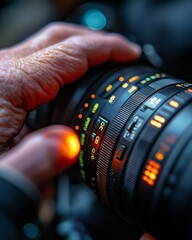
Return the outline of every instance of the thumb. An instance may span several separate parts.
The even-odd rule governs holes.
[[[12,167],[26,176],[30,179],[39,187],[47,183],[57,175],[74,164],[75,164],[79,153],[80,147],[79,140],[76,134],[73,130],[66,126],[54,125],[37,131],[30,134],[21,141],[21,143],[9,151],[2,159],[0,166],[3,167]]]

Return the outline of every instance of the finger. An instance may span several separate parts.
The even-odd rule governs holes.
[[[149,234],[148,233],[145,233],[141,236],[140,240],[157,240]]]
[[[1,50],[0,55],[0,60],[12,59],[24,57],[29,55],[37,51],[64,40],[65,39],[71,36],[93,34],[91,35],[98,34],[104,34],[104,32],[102,31],[95,31],[83,26],[75,24],[69,23],[55,22],[49,24],[35,34],[31,36],[22,42],[18,44],[13,47],[7,49]]]
[[[74,164],[76,162],[80,147],[79,140],[76,134],[73,130],[65,126],[57,125],[45,128],[38,131],[30,134],[19,144],[7,153],[2,159],[0,163],[1,168],[6,166],[14,168],[28,177],[39,187],[47,183],[57,175]]]
[[[82,36],[72,37],[65,41],[37,52],[25,58],[19,59],[15,67],[17,70],[17,75],[9,77],[11,80],[14,76],[14,81],[20,84],[21,89],[16,92],[23,94],[17,98],[23,102],[15,101],[12,103],[26,110],[31,110],[52,99],[55,97],[61,87],[66,83],[72,82],[82,76],[87,70],[89,66],[100,64],[110,60],[121,62],[129,61],[133,61],[139,58],[141,52],[139,47],[120,36],[112,34],[103,36],[99,35],[97,37],[91,36]],[[7,93],[5,90],[4,94],[10,95],[11,92]],[[13,68],[14,62],[12,62],[11,68]],[[5,71],[10,68],[6,67]],[[13,69],[10,74],[13,74]]]

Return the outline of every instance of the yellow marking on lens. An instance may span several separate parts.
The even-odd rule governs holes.
[[[140,77],[136,75],[136,76],[131,77],[129,80],[130,84],[131,83],[138,80],[139,78]]]
[[[156,76],[155,74],[156,78],[160,78],[160,74],[156,74]]]
[[[155,158],[160,161],[164,160],[164,154],[160,152],[158,152],[155,154]]]
[[[137,87],[136,86],[132,86],[128,91],[129,93],[133,93],[136,89],[137,91]]]
[[[124,87],[124,89],[128,87],[129,84],[128,83],[124,83],[122,86],[123,89]]]
[[[91,96],[91,99],[95,99],[96,95],[95,94],[91,94],[90,98]]]
[[[86,102],[84,105],[85,108],[88,108],[89,106],[88,102],[87,104]]]
[[[161,128],[162,126],[162,124],[154,120],[151,120],[150,123],[151,125],[157,128]]]
[[[123,82],[125,80],[123,76],[120,76],[119,79],[120,82]]]
[[[110,96],[110,97],[108,101],[111,105],[114,101],[115,101],[116,97],[117,96],[114,95]]]
[[[163,124],[163,122],[164,124],[166,120],[164,120],[166,119],[158,115],[155,115],[154,118],[155,120]]]
[[[144,80],[143,80],[142,79],[141,84],[144,84],[148,81]]]
[[[82,114],[78,114],[78,118],[81,119],[83,118],[83,115]]]
[[[173,100],[169,102],[169,105],[175,108],[178,108],[179,107],[179,103],[175,101],[173,101]]]
[[[108,91],[112,90],[113,86],[112,84],[109,84],[105,89],[106,92],[110,92]]]

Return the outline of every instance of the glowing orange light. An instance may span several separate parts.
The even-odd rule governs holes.
[[[157,163],[153,160],[149,160],[149,162],[148,163],[153,167],[159,170],[160,170],[161,167],[159,163]]]
[[[66,143],[68,151],[68,154],[71,158],[77,156],[79,152],[80,148],[80,144],[79,140],[77,136],[73,134],[69,134],[66,138]]]
[[[95,94],[91,94],[90,98],[91,97],[93,99],[95,99],[96,95]]]
[[[81,119],[83,118],[83,115],[82,114],[78,114],[78,118]]]
[[[155,184],[156,183],[152,180],[148,180],[148,184],[151,186],[154,186]]]
[[[164,154],[162,152],[158,152],[155,154],[155,158],[160,161],[164,160]]]
[[[142,176],[142,181],[143,179],[146,183],[148,181],[148,177],[144,176]]]
[[[152,172],[149,176],[150,179],[152,180],[156,180],[157,178],[157,176],[153,173]]]
[[[155,115],[154,118],[155,120],[163,124],[163,122],[164,124],[166,120],[164,120],[166,119],[158,115]]]
[[[80,127],[77,125],[75,126],[75,130],[77,130],[78,131]]]
[[[89,106],[88,102],[87,104],[86,102],[84,105],[85,108],[88,108]]]
[[[145,181],[149,180],[147,179],[149,178],[144,175],[142,177],[142,179]]]
[[[130,84],[131,83],[138,80],[139,78],[140,77],[136,75],[136,76],[131,77],[129,80]]]
[[[143,173],[147,176],[149,176],[150,175],[150,171],[146,171]]]
[[[146,165],[145,169],[141,178],[144,182],[150,186],[154,186],[158,177],[159,171],[161,166],[153,160],[149,160],[147,165]]]
[[[153,169],[153,167],[149,165],[147,165],[146,168],[147,170],[152,171]]]
[[[154,120],[152,120],[151,119],[150,124],[157,128],[161,128],[162,126],[162,124]]]
[[[190,89],[186,90],[190,93],[192,93],[192,89]]]
[[[150,171],[154,174],[157,175],[159,174],[159,170],[158,170],[154,168]]]
[[[123,82],[124,81],[124,77],[122,76],[120,76],[119,79],[120,82]]]
[[[122,86],[123,89],[124,87],[124,89],[128,87],[129,84],[128,83],[124,83]]]
[[[71,165],[71,163],[75,163],[75,161],[76,161],[80,151],[80,142],[78,137],[75,132],[70,129],[71,130],[64,131],[63,137],[62,137],[59,145],[60,155],[56,163],[56,167],[60,168],[58,169],[63,169],[65,165],[66,168],[67,167]]]
[[[155,168],[149,165],[147,165],[146,168],[147,170],[157,175],[159,172],[160,171]]]
[[[179,103],[175,101],[171,101],[170,100],[169,105],[175,108],[178,108],[179,107]]]
[[[154,186],[155,185],[155,181],[154,181],[150,179],[146,176],[142,176],[142,180],[150,186]]]
[[[105,91],[108,92],[113,88],[113,85],[111,84],[109,85],[105,88]]]

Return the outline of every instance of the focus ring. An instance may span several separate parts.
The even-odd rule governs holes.
[[[128,99],[124,104],[109,127],[104,137],[98,158],[97,173],[97,178],[98,192],[101,198],[104,202],[108,204],[107,188],[108,166],[109,168],[110,161],[113,151],[113,149],[117,141],[117,139],[123,128],[125,124],[129,118],[133,113],[140,105],[143,102],[154,93],[158,90],[169,85],[184,82],[181,80],[165,79],[151,84],[150,85],[143,88]]]
[[[119,209],[119,198],[120,190],[119,192],[122,182],[121,183],[122,175],[124,174],[121,174],[123,171],[127,157],[128,156],[129,156],[132,150],[132,149],[138,140],[139,139],[139,135],[137,135],[134,141],[128,143],[128,148],[129,150],[124,155],[124,159],[121,159],[121,161],[114,157],[113,160],[112,164],[109,178],[108,183],[108,193],[110,201],[110,203],[114,209]],[[181,88],[176,87],[171,85],[159,91],[158,93],[163,95],[167,97],[163,100],[163,104],[169,98],[181,91]],[[140,110],[140,108],[136,111],[135,111],[132,117],[126,124],[121,136],[122,137],[117,140],[119,140],[118,144],[115,144],[118,146],[120,142],[121,143],[123,142],[125,130],[130,124],[131,119],[132,119],[139,114]],[[154,114],[155,111],[152,111],[151,115],[147,116],[149,117],[144,117],[145,121],[143,126],[140,130],[139,134],[141,134],[143,128],[145,128],[145,124],[149,121],[150,117]],[[142,118],[141,114],[140,117]]]
[[[143,162],[146,158],[149,152],[152,147],[151,143],[152,144],[159,134],[159,129],[156,129],[148,123],[148,125],[144,130],[141,135],[138,142],[135,145],[126,167],[125,166],[125,170],[124,181],[123,179],[124,185],[122,191],[123,197],[121,198],[125,198],[127,201],[129,198],[130,204],[134,204],[134,196],[135,190],[137,186],[137,181],[139,173],[144,162]],[[167,122],[170,120],[176,110],[173,110],[173,112],[167,112]],[[179,93],[183,98],[180,100],[184,102],[183,103],[187,102],[187,99],[184,100],[184,96]],[[143,150],[141,151],[137,151],[141,149]]]

